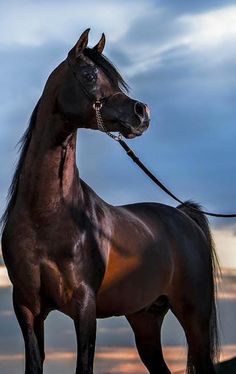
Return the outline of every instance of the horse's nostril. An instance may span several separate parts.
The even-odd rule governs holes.
[[[136,102],[134,105],[134,110],[135,112],[138,116],[143,118],[145,115],[146,110],[146,106],[143,104],[139,102]]]

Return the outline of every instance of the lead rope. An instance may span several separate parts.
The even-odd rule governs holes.
[[[226,218],[236,218],[236,214],[225,214],[208,212],[203,210],[200,210],[188,205],[176,196],[147,168],[140,160],[135,153],[127,144],[123,139],[121,134],[114,135],[106,130],[103,121],[100,111],[102,107],[101,101],[97,100],[93,105],[96,115],[97,124],[99,130],[105,133],[114,140],[117,141],[126,152],[127,154],[155,184],[168,195],[176,201],[189,209],[190,209],[199,213],[199,211],[204,214],[208,216]]]

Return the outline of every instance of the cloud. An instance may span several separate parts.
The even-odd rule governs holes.
[[[135,3],[130,0],[123,3],[122,6],[114,0],[110,1],[102,1],[98,2],[94,1],[86,2],[81,3],[77,1],[69,0],[66,4],[61,1],[42,1],[35,3],[28,1],[22,1],[20,5],[15,1],[1,4],[1,29],[0,44],[5,45],[12,45],[16,44],[20,45],[37,46],[47,43],[59,40],[70,44],[74,36],[75,40],[84,28],[91,27],[99,32],[104,31],[112,35],[111,40],[115,41],[125,34],[131,23],[144,12],[149,7],[150,1]]]
[[[209,53],[213,53],[209,49],[217,48],[222,45],[230,41],[236,41],[236,6],[227,6],[222,8],[211,11],[205,13],[201,13],[197,15],[186,15],[179,18],[180,23],[183,23],[189,31],[184,41],[185,44],[191,46],[192,50],[207,48]]]
[[[236,268],[236,254],[235,256],[236,248],[236,238],[231,227],[223,227],[213,230],[213,236],[216,246],[218,255],[219,255],[221,266],[223,266],[229,269],[230,268]],[[225,280],[225,284],[227,285],[229,281]],[[229,271],[228,276],[233,276]],[[234,280],[236,286],[236,276]],[[231,286],[231,291],[232,293],[233,289]],[[233,286],[233,279],[231,283]],[[235,298],[236,296],[236,291],[235,293]],[[233,275],[235,276],[236,274]]]
[[[4,266],[0,266],[0,288],[3,287],[3,288],[8,287],[11,285],[7,272],[6,268]]]
[[[235,44],[236,36],[236,6],[225,6],[221,8],[193,14],[175,14],[169,9],[164,7],[152,9],[130,25],[129,35],[124,35],[125,42],[121,44],[121,48],[124,54],[131,56],[131,62],[127,68],[128,76],[136,76],[140,73],[159,67],[167,63],[172,63],[177,64],[182,60],[190,57],[193,65],[201,63],[215,64],[223,61],[227,57],[235,56],[235,50],[229,47]],[[134,43],[134,39],[138,40],[138,44]],[[219,50],[224,51],[224,53],[219,53]],[[204,62],[201,58],[205,56]]]

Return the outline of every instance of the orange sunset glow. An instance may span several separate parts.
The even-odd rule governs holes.
[[[146,369],[140,360],[137,352],[135,348],[125,347],[116,347],[108,348],[104,347],[97,350],[95,361],[95,369],[96,373],[101,374],[111,373],[114,374],[123,374],[127,373],[134,374],[143,374],[147,373]],[[54,373],[58,370],[69,370],[75,363],[76,356],[74,352],[48,352],[46,359],[46,372],[49,370]],[[186,348],[182,346],[180,347],[164,347],[164,356],[170,370],[174,373],[183,374],[185,369],[186,355]],[[15,355],[0,355],[0,364],[13,366],[18,364],[18,365],[23,366],[23,361],[24,357],[22,353]],[[236,346],[230,345],[223,348],[221,356],[221,360],[225,360],[233,356],[236,351]]]

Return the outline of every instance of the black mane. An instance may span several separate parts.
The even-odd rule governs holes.
[[[8,200],[7,206],[4,213],[3,214],[0,221],[0,227],[1,225],[3,230],[6,224],[10,213],[15,204],[17,193],[19,180],[21,172],[22,167],[24,163],[26,155],[32,135],[32,132],[34,128],[36,121],[37,114],[40,101],[40,98],[34,109],[31,115],[28,128],[26,130],[23,135],[18,144],[19,146],[20,155],[14,175],[9,189],[7,198]]]
[[[83,53],[86,56],[94,62],[97,66],[101,68],[108,78],[113,86],[116,88],[119,88],[124,91],[127,92],[129,91],[129,87],[128,85],[122,77],[115,66],[111,63],[108,58],[103,55],[99,53],[95,50],[90,48],[86,48]]]

